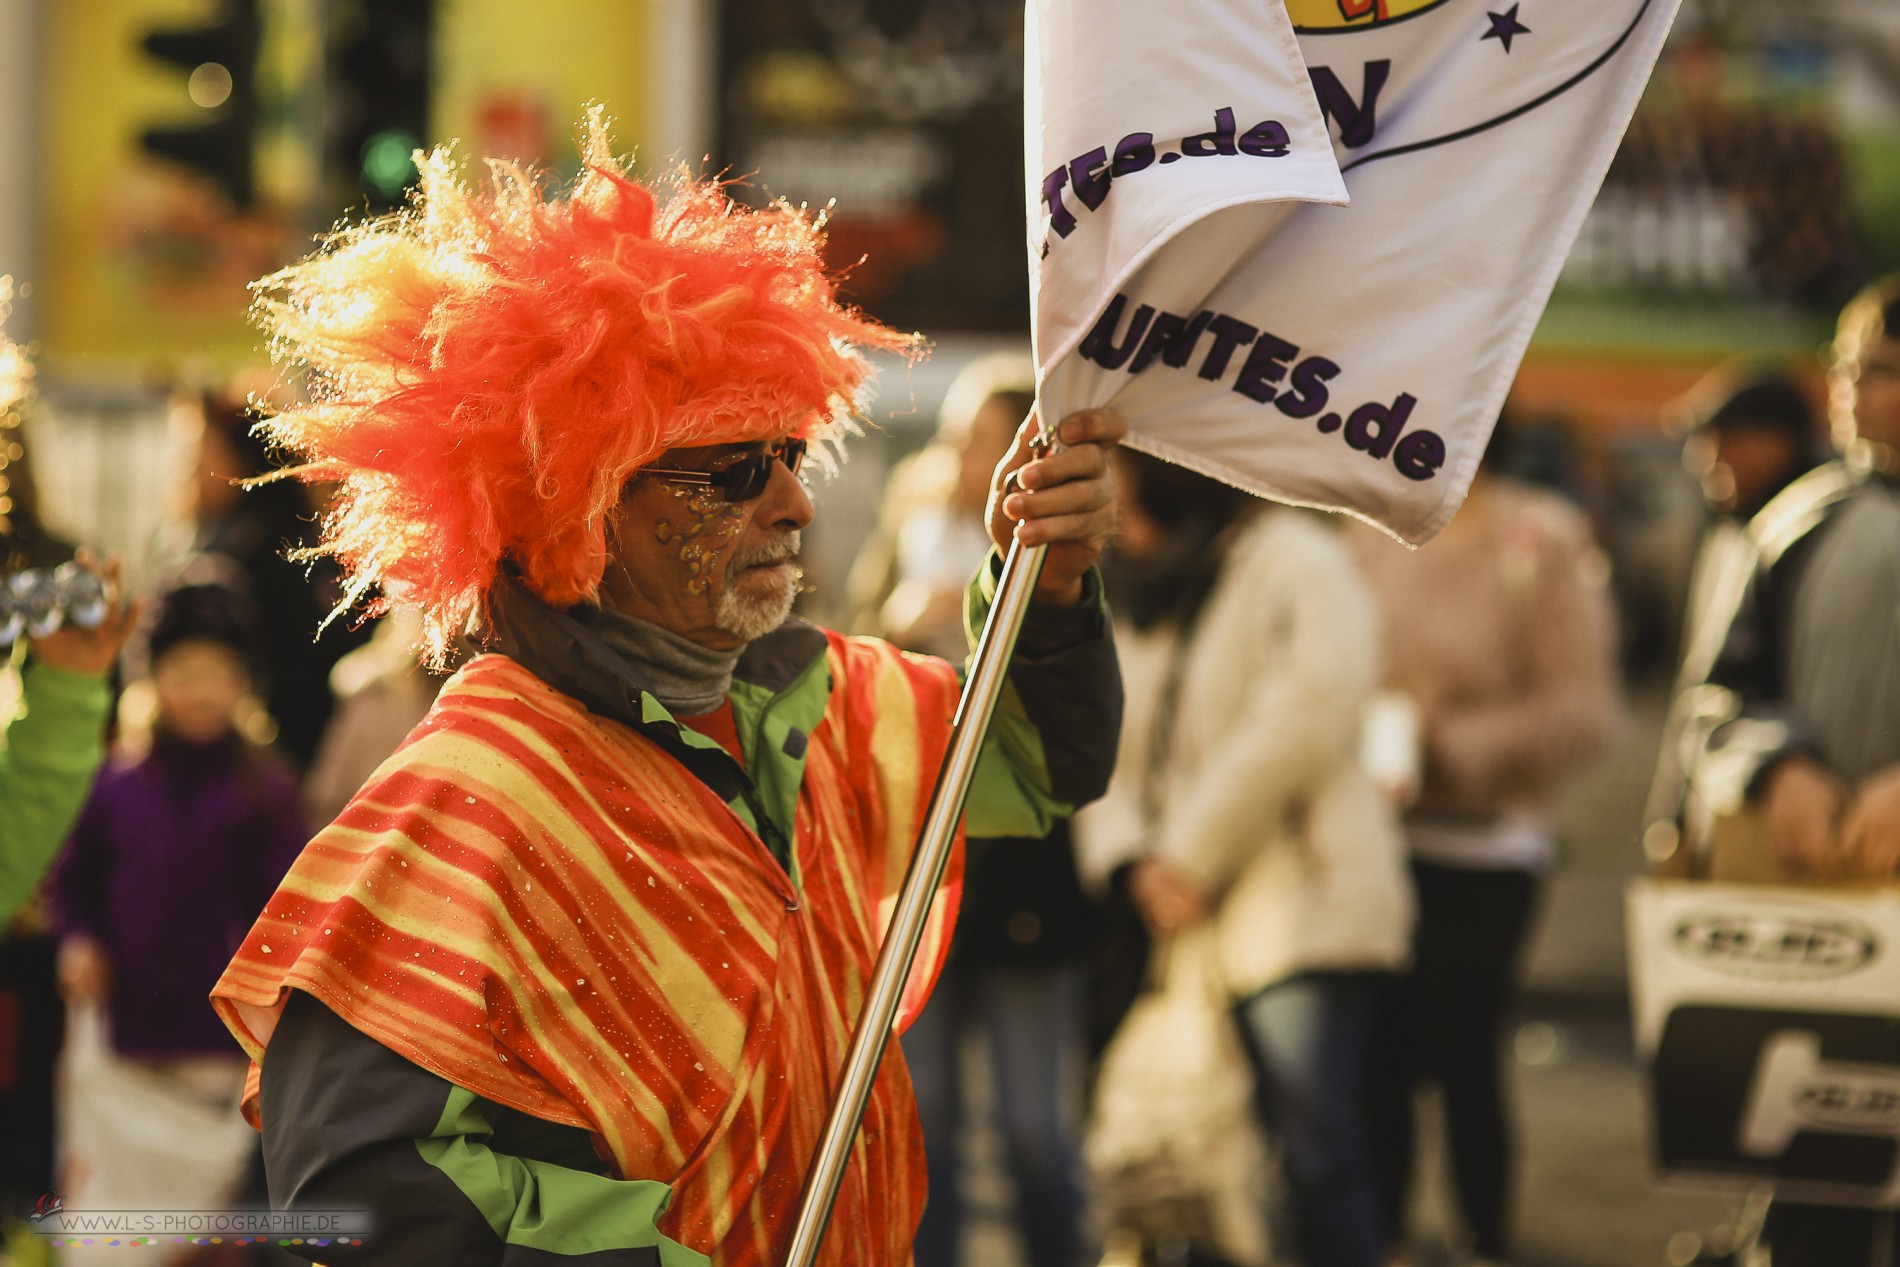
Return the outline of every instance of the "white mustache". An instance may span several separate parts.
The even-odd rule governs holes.
[[[737,553],[729,563],[729,571],[733,576],[739,571],[749,567],[797,560],[801,550],[800,532],[794,531],[774,542],[764,544],[748,552]]]

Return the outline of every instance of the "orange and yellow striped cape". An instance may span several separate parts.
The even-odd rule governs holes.
[[[829,703],[809,742],[789,874],[727,804],[646,736],[589,711],[503,656],[481,656],[448,682],[433,713],[298,860],[219,983],[212,1001],[255,1061],[261,1058],[289,989],[308,991],[365,1034],[462,1088],[537,1117],[587,1129],[622,1177],[666,1181],[674,1196],[659,1230],[724,1267],[765,1267],[781,1256],[877,951],[947,741],[958,688],[952,668],[871,641],[828,634]],[[907,1263],[926,1188],[913,1097],[899,1047],[892,1043],[876,1082],[821,1259],[829,1267],[885,1267]],[[948,948],[960,847],[908,990],[906,1016],[916,1014]]]

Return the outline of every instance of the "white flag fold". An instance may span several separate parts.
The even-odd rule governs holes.
[[[1414,543],[1430,539],[1458,507],[1559,269],[1634,109],[1680,0],[1169,0],[1029,0],[1026,140],[1034,333],[1046,414],[1114,403],[1130,418],[1133,445],[1282,501],[1353,512]]]

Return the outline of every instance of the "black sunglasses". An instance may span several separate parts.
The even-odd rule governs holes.
[[[726,501],[735,504],[754,500],[764,492],[770,481],[774,462],[781,461],[794,475],[798,473],[807,451],[808,441],[792,438],[778,447],[742,457],[717,470],[703,471],[656,467],[641,468],[639,473],[672,482],[717,488],[722,492]]]

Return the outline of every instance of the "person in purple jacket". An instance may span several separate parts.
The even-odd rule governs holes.
[[[143,669],[156,705],[148,749],[126,744],[101,772],[52,878],[60,988],[69,1005],[59,1129],[68,1182],[63,1194],[69,1209],[219,1210],[236,1198],[257,1146],[238,1109],[246,1061],[209,1004],[211,987],[309,836],[295,780],[283,759],[246,737],[240,723],[259,685],[256,627],[246,600],[220,585],[184,585],[161,597],[143,645]]]
[[[281,760],[240,733],[239,714],[254,689],[255,634],[243,601],[219,585],[187,585],[161,598],[147,642],[146,659],[157,710],[149,750],[136,760],[114,759],[101,773],[54,875],[54,905],[61,931],[61,986],[74,1002],[103,1002],[115,1051],[145,1061],[238,1052],[208,1003],[208,992],[309,836],[294,778]]]

